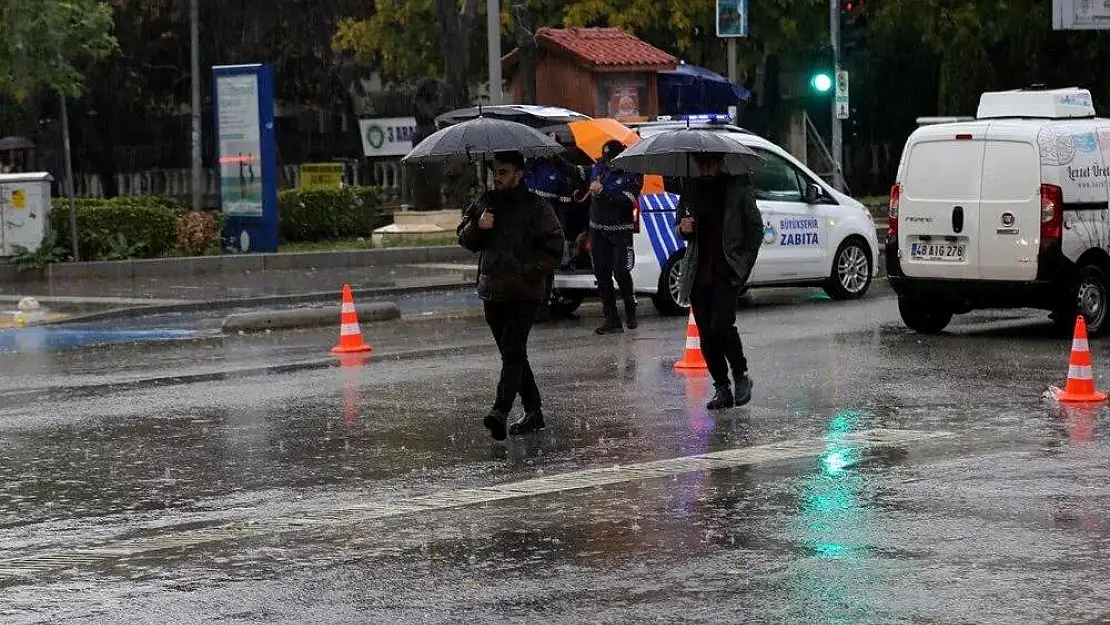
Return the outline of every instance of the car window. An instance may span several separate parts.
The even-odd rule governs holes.
[[[756,150],[764,158],[764,164],[754,172],[752,179],[753,188],[756,198],[771,201],[802,201],[804,197],[804,188],[800,177],[795,167],[786,160],[775,154],[765,150]]]

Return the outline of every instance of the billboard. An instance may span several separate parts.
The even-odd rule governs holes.
[[[1110,0],[1053,0],[1052,6],[1054,30],[1103,30],[1110,29]]]
[[[220,205],[227,218],[224,232],[225,250],[247,252],[277,252],[278,238],[276,144],[275,136],[272,68],[266,64],[213,66],[216,164],[218,173]]]
[[[716,28],[718,37],[727,38],[747,37],[749,33],[749,21],[748,0],[716,0]]]

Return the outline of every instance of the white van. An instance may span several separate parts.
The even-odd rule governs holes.
[[[764,223],[764,241],[747,286],[821,286],[834,299],[863,298],[871,284],[879,252],[875,224],[866,206],[835,190],[781,147],[735,125],[699,126],[725,133],[759,153],[766,163],[753,177],[754,190]],[[677,304],[680,262],[685,253],[685,243],[674,230],[679,195],[662,192],[640,195],[637,213],[637,228],[633,238],[634,252],[633,282],[636,293],[650,296],[656,309],[663,315],[686,314],[688,309]],[[585,297],[595,295],[597,288],[584,238],[579,237],[576,259],[555,273],[552,306],[558,315],[573,312]],[[641,136],[684,128],[685,122],[673,127],[667,123],[648,125],[639,129]]]
[[[891,194],[886,266],[904,324],[920,333],[941,333],[954,315],[985,308],[1036,308],[1051,311],[1058,324],[1070,329],[1078,312],[1083,314],[1093,335],[1106,330],[1110,237],[1108,206],[1110,175],[1110,120],[1096,118],[1092,98],[1086,89],[1036,89],[983,93],[974,121],[920,126],[907,140]]]

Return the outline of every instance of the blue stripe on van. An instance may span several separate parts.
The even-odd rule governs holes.
[[[641,218],[658,261],[661,267],[680,249],[685,248],[685,242],[678,238],[674,230],[674,224],[677,212],[678,196],[674,194],[665,193],[641,195]]]
[[[642,224],[645,229],[650,242],[661,268],[665,263],[669,255],[664,245],[664,235],[660,231],[660,222],[658,213],[650,212],[641,212],[641,218]]]

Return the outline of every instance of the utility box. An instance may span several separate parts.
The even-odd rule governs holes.
[[[36,251],[50,227],[51,190],[52,176],[46,172],[0,174],[0,256],[13,256],[17,254],[16,247],[23,247],[30,251]]]

